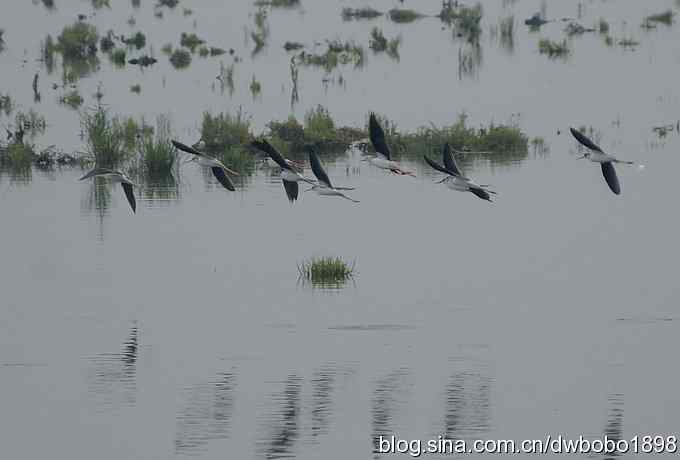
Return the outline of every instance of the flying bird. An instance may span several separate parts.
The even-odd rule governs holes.
[[[434,169],[448,175],[440,183],[444,182],[449,189],[465,192],[470,192],[480,198],[492,202],[490,194],[496,194],[496,192],[489,190],[487,185],[481,185],[477,184],[472,180],[463,175],[452,154],[450,146],[447,142],[443,148],[442,154],[444,166],[441,165],[424,156],[425,161]]]
[[[238,173],[228,168],[220,161],[206,154],[191,147],[174,140],[172,140],[172,144],[178,149],[194,156],[188,161],[197,161],[201,166],[210,168],[213,174],[223,187],[230,191],[235,191],[235,186],[229,177],[226,173],[238,176]]]
[[[103,168],[96,168],[82,176],[79,180],[81,181],[92,178],[99,177],[103,177],[109,180],[111,184],[120,183],[127,199],[134,213],[136,213],[136,201],[133,189],[134,185],[132,181],[124,174],[122,172],[111,169]]]
[[[415,173],[402,169],[401,166],[396,162],[391,160],[391,154],[385,138],[385,134],[374,113],[370,113],[369,120],[369,132],[370,140],[376,152],[376,156],[368,159],[369,163],[382,169],[388,170],[396,174],[403,175],[409,175],[415,177]]]
[[[315,191],[318,194],[324,196],[339,196],[355,203],[360,202],[345,195],[340,191],[353,190],[355,189],[351,187],[334,187],[331,182],[318,157],[314,151],[309,150],[309,158],[312,170],[318,180],[318,184],[313,185],[309,190]]]
[[[253,147],[267,154],[274,162],[278,164],[281,169],[281,178],[287,197],[292,204],[297,199],[299,191],[298,182],[303,181],[315,185],[313,180],[307,178],[302,175],[291,161],[285,159],[273,146],[263,139],[262,141],[254,140],[250,143]]]
[[[621,163],[631,165],[635,162],[620,160],[609,154],[604,153],[602,149],[586,136],[574,128],[570,128],[571,134],[575,137],[577,141],[588,149],[579,159],[586,158],[593,162],[600,163],[603,175],[609,187],[613,193],[618,195],[622,192],[613,163]]]

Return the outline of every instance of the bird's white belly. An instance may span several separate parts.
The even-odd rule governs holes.
[[[301,177],[297,174],[287,169],[282,169],[281,174],[281,178],[284,180],[293,182],[297,182],[301,180]]]
[[[389,170],[398,169],[398,165],[394,162],[393,161],[382,158],[372,158],[368,161],[372,164],[380,168]]]
[[[468,183],[462,180],[457,178],[453,178],[453,179],[446,182],[446,185],[449,189],[457,191],[468,191],[469,187]]]

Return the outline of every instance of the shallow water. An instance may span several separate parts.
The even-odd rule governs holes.
[[[101,71],[79,82],[82,95],[90,95],[101,81],[111,111],[149,117],[170,112],[179,136],[195,139],[201,112],[244,106],[258,127],[290,113],[289,58],[280,47],[285,40],[311,41],[338,37],[367,42],[371,26],[380,25],[388,37],[402,33],[401,62],[371,55],[364,69],[343,71],[347,86],[322,85],[320,71],[301,70],[301,100],[294,110],[298,116],[321,103],[342,123],[361,125],[370,108],[387,114],[403,128],[449,123],[465,108],[473,125],[515,119],[529,136],[544,136],[551,153],[506,165],[479,163],[468,173],[500,192],[493,205],[433,183],[439,176],[414,163],[418,178],[390,176],[363,163],[355,151],[325,165],[335,183],[357,187],[351,194],[360,204],[307,194],[290,207],[274,171],[262,166],[240,191],[229,194],[193,165],[183,166],[176,187],[145,185],[139,193],[138,214],[132,215],[120,189],[77,182],[81,170],[1,172],[0,305],[0,443],[11,458],[372,458],[377,435],[426,440],[442,434],[464,439],[544,438],[547,434],[586,437],[676,434],[680,425],[676,352],[680,344],[677,282],[678,230],[674,188],[680,144],[677,131],[660,140],[651,127],[677,121],[678,26],[641,31],[640,18],[674,5],[666,1],[585,3],[582,22],[587,25],[607,16],[615,37],[634,35],[641,43],[634,51],[607,47],[596,33],[574,38],[569,59],[553,61],[537,53],[539,37],[562,37],[563,23],[548,23],[540,33],[528,33],[522,20],[540,9],[540,2],[525,1],[485,7],[482,63],[477,75],[458,77],[458,42],[431,17],[404,26],[386,20],[341,23],[338,4],[306,2],[301,10],[271,12],[269,46],[252,60],[242,27],[253,22],[251,2],[238,2],[228,10],[215,0],[192,6],[193,16],[170,11],[159,21],[145,1],[135,17],[156,49],[193,27],[213,45],[234,48],[245,59],[237,65],[238,85],[233,97],[211,88],[220,58],[198,59],[186,71],[174,71],[163,56],[155,69],[112,71],[104,61]],[[43,32],[55,34],[79,12],[90,12],[89,2],[60,3],[55,13],[27,2],[17,5],[4,25],[6,46],[0,65],[10,68],[0,91],[15,94],[23,108],[33,107],[30,80],[40,64],[33,61]],[[646,167],[617,167],[624,192],[617,198],[607,189],[597,165],[575,160],[576,146],[565,129],[582,124],[598,128],[605,148]],[[297,262],[323,254],[356,260],[357,275],[341,289],[319,289],[297,282]],[[58,105],[46,83],[38,109],[51,125],[36,143],[80,150],[77,114]],[[517,18],[515,48],[511,54],[490,39],[488,25],[510,14]],[[93,23],[125,31],[132,8],[126,3],[97,12]],[[577,2],[548,2],[548,17],[577,16]],[[263,83],[263,95],[253,102],[247,86],[253,72]],[[423,12],[437,12],[440,3],[417,4]],[[134,82],[143,84],[140,97],[128,92]],[[33,20],[41,35],[21,25]],[[393,4],[376,1],[375,7],[387,11]]]

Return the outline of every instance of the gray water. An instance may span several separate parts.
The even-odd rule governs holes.
[[[403,129],[451,122],[465,109],[472,125],[514,121],[531,137],[544,136],[551,153],[503,165],[482,162],[466,172],[500,192],[493,205],[435,184],[439,176],[412,162],[418,178],[391,176],[360,161],[360,154],[352,151],[326,166],[333,181],[355,187],[360,204],[307,194],[291,207],[273,170],[263,167],[236,193],[228,193],[193,165],[183,166],[176,187],[142,187],[137,215],[132,215],[120,188],[108,189],[77,181],[81,169],[0,173],[1,236],[0,241],[0,442],[4,459],[306,458],[348,459],[373,458],[375,436],[393,434],[401,438],[530,439],[547,436],[676,434],[680,424],[677,355],[680,339],[676,266],[680,225],[675,200],[680,141],[675,131],[660,139],[651,128],[678,120],[678,25],[646,31],[639,27],[642,17],[676,5],[668,0],[584,2],[580,21],[587,26],[606,16],[615,38],[634,37],[641,43],[634,50],[607,46],[597,33],[573,38],[571,57],[555,61],[537,53],[539,37],[562,38],[564,22],[551,23],[531,34],[522,21],[540,9],[540,1],[484,2],[483,61],[474,75],[458,74],[458,41],[432,17],[403,26],[387,20],[342,23],[340,9],[358,2],[304,2],[301,9],[271,11],[269,45],[252,59],[252,43],[244,43],[244,25],[251,27],[255,6],[244,0],[227,7],[217,0],[190,5],[195,14],[184,18],[180,8],[157,19],[148,0],[136,11],[125,1],[97,12],[92,20],[101,30],[144,31],[157,52],[166,41],[179,42],[179,32],[194,30],[215,46],[233,47],[244,60],[236,65],[237,84],[233,96],[212,87],[221,58],[196,59],[189,69],[176,72],[162,55],[154,68],[113,70],[103,58],[100,70],[77,84],[89,105],[100,81],[110,110],[148,118],[169,112],[179,137],[196,140],[202,111],[245,109],[259,129],[291,113],[288,56],[281,47],[285,40],[353,39],[366,45],[370,29],[378,24],[389,38],[401,33],[400,62],[370,54],[364,69],[341,69],[346,85],[322,84],[323,70],[300,70],[300,101],[292,110],[299,117],[319,103],[327,107],[339,123],[361,126],[369,109],[387,114]],[[7,48],[0,55],[1,93],[11,93],[24,110],[33,107],[48,118],[48,130],[33,141],[42,146],[55,144],[68,151],[83,150],[77,113],[56,103],[59,93],[48,86],[61,75],[47,76],[36,59],[41,38],[93,9],[88,2],[60,1],[52,13],[38,3],[12,1],[1,18]],[[646,167],[618,167],[624,193],[617,197],[609,191],[596,164],[575,160],[576,146],[566,128],[583,124],[599,130],[603,148]],[[340,289],[319,289],[297,281],[297,263],[324,254],[356,261],[356,278]],[[517,23],[512,53],[491,38],[490,27],[512,13]],[[578,1],[549,1],[548,17],[577,17]],[[30,85],[34,72],[41,71],[42,101],[34,105]],[[254,73],[263,84],[263,94],[254,101],[247,87]],[[437,13],[439,1],[406,4],[427,13]],[[142,84],[141,96],[128,91],[136,81]],[[373,6],[384,11],[395,5],[380,1]],[[125,23],[134,13],[136,28]]]

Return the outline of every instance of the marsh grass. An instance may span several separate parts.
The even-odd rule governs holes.
[[[610,25],[609,24],[604,18],[600,18],[599,22],[598,23],[597,29],[600,34],[608,34],[610,29]]]
[[[96,166],[113,168],[120,164],[128,158],[127,149],[132,141],[126,135],[126,128],[117,118],[111,117],[107,110],[101,106],[92,111],[86,112],[82,115],[82,123],[86,141],[88,152],[95,160]]]
[[[500,38],[500,43],[502,47],[509,51],[513,51],[514,49],[515,37],[514,33],[515,25],[515,21],[514,16],[510,16],[500,20],[499,24]]]
[[[4,163],[14,170],[30,169],[33,161],[36,156],[32,146],[26,144],[21,142],[15,142],[8,145],[2,157]]]
[[[390,10],[389,10],[388,14],[391,20],[396,23],[410,23],[424,16],[420,13],[414,10],[410,9],[401,9],[395,8]]]
[[[551,58],[565,57],[570,54],[570,50],[568,46],[567,40],[565,39],[560,42],[547,39],[541,39],[539,42],[539,52],[546,55]]]
[[[126,63],[126,50],[122,48],[116,48],[109,54],[111,62],[118,67],[123,67]]]
[[[255,75],[253,75],[249,86],[249,89],[253,98],[257,97],[261,94],[262,90],[262,86],[260,82],[256,79]]]
[[[146,45],[146,37],[144,33],[138,30],[133,36],[126,38],[122,39],[123,43],[138,50],[143,49]]]
[[[224,150],[220,158],[221,161],[228,167],[238,172],[243,176],[250,176],[255,170],[256,161],[255,157],[246,145],[231,145]]]
[[[64,104],[72,109],[76,110],[82,105],[84,101],[77,89],[73,89],[65,94],[60,98],[60,103]]]
[[[160,177],[172,175],[177,163],[177,152],[171,142],[172,132],[170,120],[168,116],[164,115],[158,115],[156,122],[156,126],[153,133],[147,133],[141,136],[138,152],[141,163],[141,168],[146,177]]]
[[[369,46],[375,53],[387,52],[389,56],[395,59],[399,59],[399,54],[398,49],[401,42],[399,37],[389,40],[383,35],[382,30],[375,26],[371,31]]]
[[[97,44],[99,39],[96,27],[84,22],[77,22],[71,25],[66,26],[58,37],[55,50],[61,53],[64,57],[76,60],[89,58],[95,55],[97,51]]]
[[[314,257],[298,264],[299,279],[310,282],[314,285],[324,286],[328,285],[333,286],[340,286],[353,277],[356,272],[356,265],[354,260],[351,264],[338,257]]]
[[[213,155],[220,155],[227,151],[227,149],[236,146],[243,146],[248,145],[252,136],[251,129],[251,120],[240,108],[235,114],[225,113],[213,115],[209,112],[204,112],[201,127],[201,139],[205,142],[205,146],[207,152]]]
[[[187,34],[183,32],[180,39],[180,45],[188,49],[193,53],[194,53],[196,49],[200,46],[205,44],[205,40],[201,39],[194,33]]]
[[[674,21],[674,12],[670,9],[663,12],[647,16],[644,20],[643,25],[650,26],[654,24],[663,24],[667,26],[671,26]]]
[[[274,8],[292,8],[296,7],[300,5],[300,0],[256,0],[254,4],[256,6],[263,7],[268,6]]]
[[[190,66],[192,60],[191,53],[186,50],[180,49],[175,49],[171,54],[169,59],[172,65],[176,69],[184,69]]]
[[[305,66],[322,67],[326,72],[330,72],[341,65],[353,64],[355,68],[361,68],[365,63],[365,53],[364,48],[350,41],[344,42],[337,40],[327,42],[327,50],[322,54],[309,53],[302,51],[296,58],[297,62]]]
[[[346,7],[342,9],[341,15],[344,21],[356,20],[363,19],[373,19],[383,15],[383,13],[370,7],[356,8],[352,8]]]

